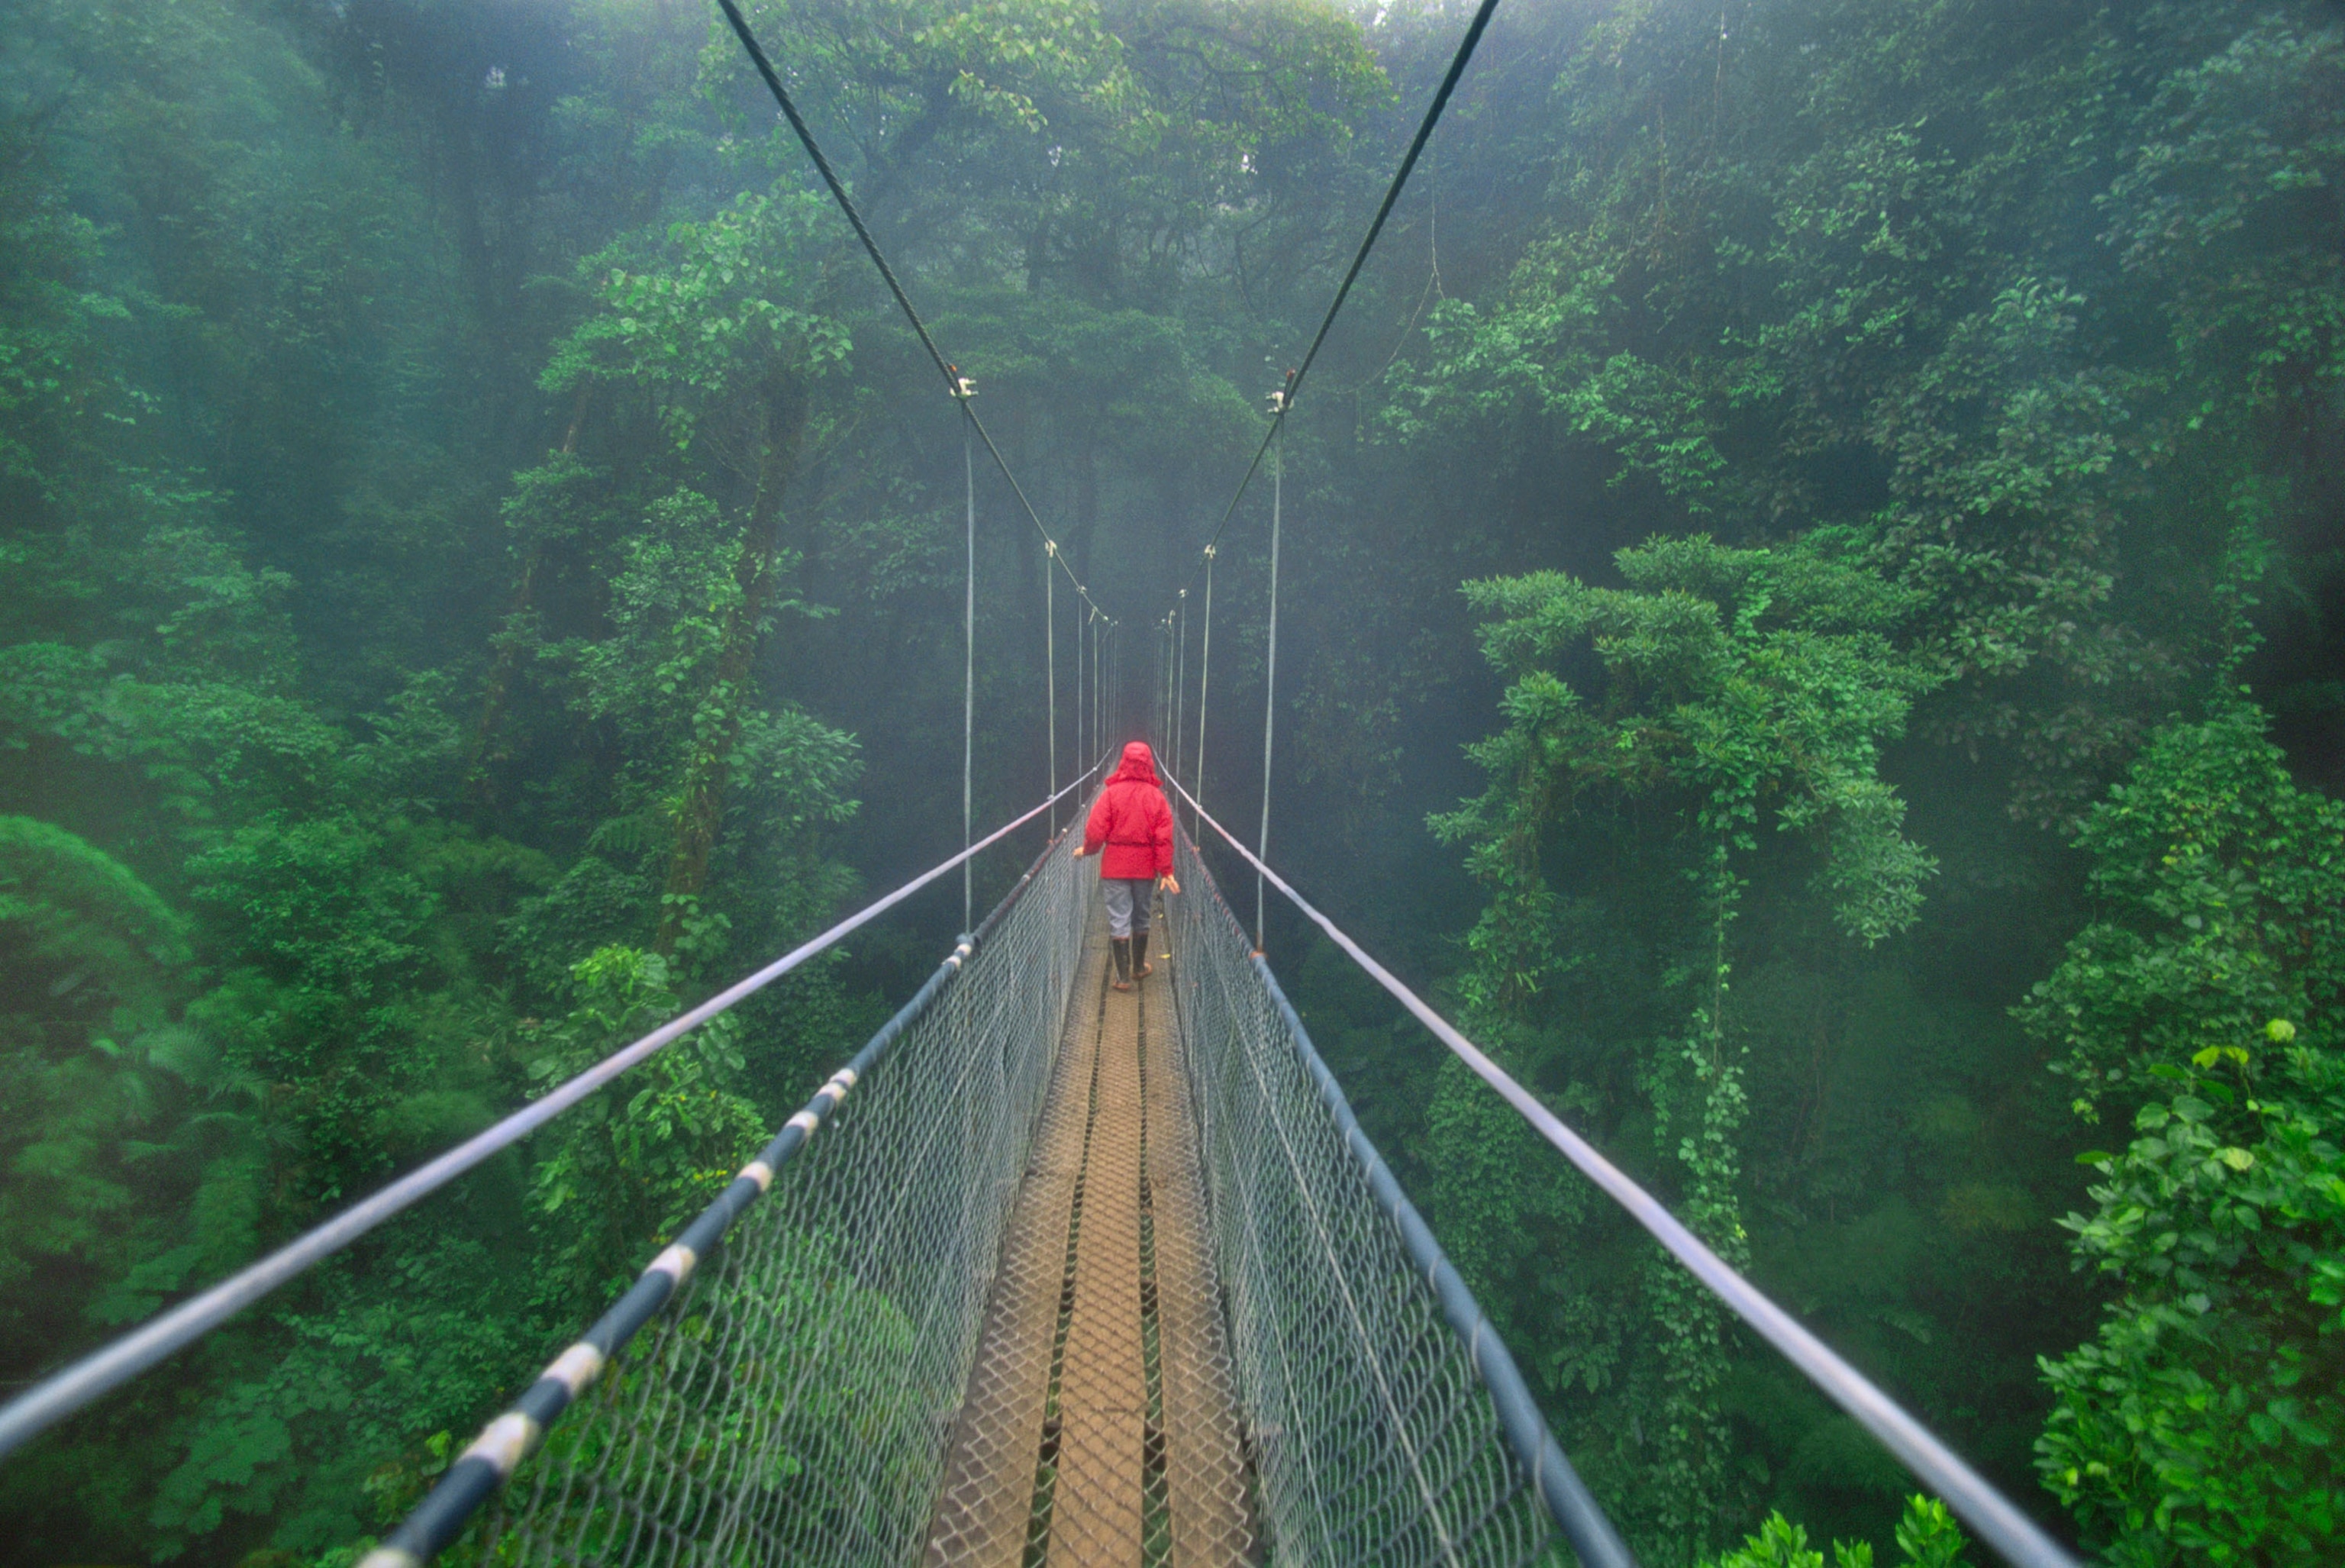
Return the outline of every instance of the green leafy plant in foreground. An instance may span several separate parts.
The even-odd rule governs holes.
[[[1966,1541],[1944,1502],[1918,1494],[1910,1497],[1893,1533],[1903,1568],[1962,1568]],[[1824,1568],[1825,1553],[1809,1546],[1806,1530],[1775,1512],[1741,1546],[1704,1564],[1704,1568]],[[1832,1568],[1873,1568],[1875,1554],[1870,1543],[1834,1541],[1832,1547]]]
[[[2092,1118],[2107,1098],[2143,1096],[2125,1151],[2080,1156],[2100,1173],[2092,1213],[2067,1217],[2076,1258],[2118,1286],[2094,1340],[2041,1365],[2057,1401],[2036,1450],[2039,1473],[2114,1563],[2128,1565],[2333,1562],[2345,1545],[2345,1069],[2334,1021],[2345,972],[2345,807],[2295,785],[2253,706],[2233,702],[2205,721],[2167,727],[2082,830],[2106,914],[2073,941],[2066,962],[2021,1013],[2038,1034],[2068,1047],[2063,1065],[2081,1088],[2076,1109]]]
[[[2169,1098],[2142,1106],[2127,1152],[2096,1158],[2096,1214],[2070,1218],[2078,1255],[2126,1284],[2095,1341],[2042,1364],[2059,1401],[2037,1451],[2045,1480],[2122,1564],[2331,1561],[2345,1545],[2345,1405],[2337,1393],[2345,1366],[2345,1062],[2294,1043],[2293,1026],[2276,1019],[2260,1048],[2222,1047],[2216,1073],[2182,1075]]]

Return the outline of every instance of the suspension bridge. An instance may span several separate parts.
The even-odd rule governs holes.
[[[0,1459],[175,1354],[316,1264],[563,1114],[619,1076],[958,870],[965,932],[922,986],[677,1236],[651,1239],[641,1277],[474,1438],[361,1568],[421,1568],[421,1563],[1153,1565],[1568,1563],[1629,1568],[1636,1560],[1557,1441],[1509,1353],[1360,1125],[1261,951],[1269,893],[1296,909],[1723,1303],[1883,1444],[2003,1559],[2022,1568],[2073,1568],[2073,1558],[1933,1434],[1742,1277],[1282,878],[1268,861],[1284,420],[1497,5],[1482,0],[1306,352],[1273,393],[1262,443],[1156,632],[1147,731],[1175,797],[1176,882],[1149,924],[1153,975],[1127,992],[1111,986],[1101,903],[1070,830],[1126,736],[1125,630],[1079,579],[974,411],[975,384],[943,355],[734,1],[717,4],[961,411],[968,494],[961,851],[236,1275],[172,1308],[0,1407]],[[1061,785],[1056,604],[1048,617],[1050,796],[984,838],[973,836],[976,455],[982,445],[1041,540],[1051,594],[1064,575],[1076,598],[1074,755],[1100,759]],[[1221,539],[1265,462],[1272,485],[1261,820],[1250,849],[1199,800],[1211,691],[1213,575]],[[973,919],[971,864],[1047,814],[1048,844],[990,913]],[[1213,877],[1201,840],[1255,879],[1251,925]],[[1188,675],[1189,597],[1202,578],[1199,665]]]

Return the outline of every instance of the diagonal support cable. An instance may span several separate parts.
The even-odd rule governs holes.
[[[1210,558],[1283,425],[1306,376],[1472,57],[1497,7],[1497,0],[1481,0],[1353,259],[1298,366],[1289,372],[1275,399],[1270,425],[1206,545],[1203,555],[1183,586],[1193,585],[1205,558]]]
[[[997,446],[967,402],[974,392],[969,381],[944,357],[826,154],[780,80],[779,76],[734,0],[716,0],[726,18],[885,283],[897,304],[945,382],[949,394],[960,402],[975,432],[1046,545],[1051,560],[1066,572],[1078,595],[1087,604],[1091,602]]]

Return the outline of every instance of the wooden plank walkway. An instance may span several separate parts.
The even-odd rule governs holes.
[[[1095,902],[1084,962],[1034,1152],[1004,1241],[999,1272],[925,1557],[935,1568],[1222,1568],[1255,1561],[1254,1532],[1210,1249],[1162,925],[1151,934],[1157,974],[1124,994],[1108,989],[1106,923]]]

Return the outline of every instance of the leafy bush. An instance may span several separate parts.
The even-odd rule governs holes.
[[[2041,1365],[2057,1402],[2036,1451],[2043,1479],[2118,1564],[2308,1563],[2345,1553],[2345,1068],[2335,1020],[2345,979],[2345,807],[2295,786],[2252,705],[2233,703],[2203,722],[2168,726],[2082,829],[2106,916],[2075,938],[2064,963],[2021,1013],[2078,1084],[2077,1112],[2096,1119],[2103,1101],[2143,1096],[2126,1151],[2081,1156],[2101,1173],[2092,1214],[2068,1217],[2076,1258],[2118,1286],[2094,1341]]]
[[[1893,1534],[1903,1568],[1962,1568],[1965,1539],[1944,1502],[1918,1494],[1910,1497]],[[1772,1512],[1743,1545],[1704,1564],[1702,1568],[1824,1568],[1824,1553],[1808,1545],[1806,1530]],[[1874,1555],[1870,1543],[1834,1541],[1832,1550],[1832,1568],[1873,1568]]]

